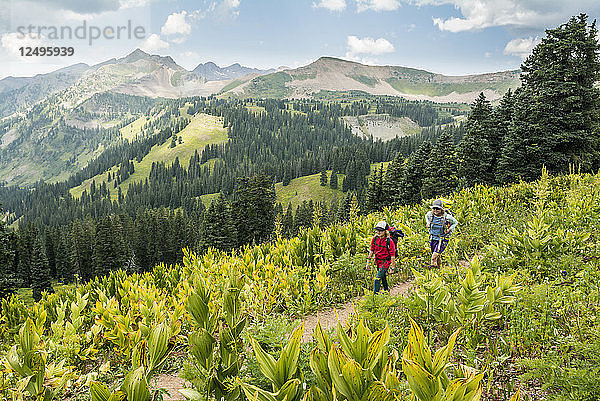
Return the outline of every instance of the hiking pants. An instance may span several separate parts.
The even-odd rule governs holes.
[[[382,284],[383,284],[383,288],[385,291],[389,291],[388,283],[386,277],[388,269],[386,268],[379,268],[378,266],[377,270],[377,274],[374,283],[374,292],[375,294],[379,292],[381,285]]]

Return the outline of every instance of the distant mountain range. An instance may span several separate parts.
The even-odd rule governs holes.
[[[520,70],[461,76],[447,76],[417,69],[395,66],[370,66],[330,57],[323,57],[304,67],[282,71],[258,77],[243,83],[227,92],[230,96],[253,97],[263,96],[300,98],[311,97],[326,97],[330,92],[345,91],[362,91],[370,94],[398,96],[414,100],[428,100],[441,103],[448,102],[458,102],[471,103],[482,91],[490,101],[498,99],[510,88],[515,88],[520,85]]]
[[[0,80],[0,183],[29,184],[37,180],[64,179],[84,166],[107,147],[119,141],[118,128],[146,114],[151,107],[162,98],[176,98],[214,95],[221,98],[305,98],[338,99],[348,95],[359,96],[363,94],[388,95],[439,102],[472,102],[482,91],[489,100],[499,99],[508,89],[519,86],[519,71],[509,71],[486,74],[451,77],[411,68],[392,66],[371,66],[329,57],[323,57],[306,66],[294,69],[261,70],[234,64],[222,68],[211,62],[200,64],[191,72],[180,66],[169,56],[150,55],[138,49],[125,57],[118,59],[111,59],[96,65],[77,64],[46,74],[20,78],[10,77]],[[165,110],[157,111],[146,119],[158,119]],[[410,131],[409,122],[402,126]]]
[[[244,77],[248,80],[259,75],[276,71],[272,70],[266,71],[242,66],[238,63],[222,68],[211,62],[199,65],[191,72],[178,65],[170,56],[150,55],[138,49],[121,59],[111,59],[93,66],[81,63],[46,74],[40,74],[33,77],[8,77],[0,80],[0,118],[30,107],[34,104],[55,94],[63,98],[65,106],[75,107],[96,93],[113,92],[141,96],[175,98],[187,96],[216,94],[233,79]]]
[[[61,96],[63,106],[75,107],[96,93],[111,92],[142,96],[173,98],[198,95],[198,96],[217,95],[223,97],[239,97],[310,98],[327,96],[329,92],[362,91],[369,94],[401,96],[410,99],[419,99],[440,102],[472,102],[481,91],[491,100],[499,99],[506,90],[519,86],[519,70],[463,76],[446,76],[416,69],[396,66],[371,66],[330,57],[323,57],[306,66],[294,69],[274,69],[264,70],[242,66],[237,63],[222,68],[211,62],[200,64],[191,72],[180,66],[169,56],[150,55],[138,49],[121,59],[111,59],[93,66],[81,63],[52,72],[31,77],[8,77],[0,80],[0,118],[31,107],[34,104],[53,95]]]
[[[252,74],[262,75],[271,73],[276,71],[275,69],[263,70],[241,66],[238,62],[227,67],[218,67],[214,62],[206,62],[208,63],[198,65],[192,72],[200,77],[204,78],[208,81],[221,81],[239,78]]]

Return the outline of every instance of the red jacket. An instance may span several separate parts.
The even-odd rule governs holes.
[[[371,250],[375,257],[375,263],[377,267],[389,268],[391,263],[391,259],[395,254],[396,246],[393,240],[389,238],[389,250],[387,244],[388,238],[381,238],[374,236],[371,242]]]

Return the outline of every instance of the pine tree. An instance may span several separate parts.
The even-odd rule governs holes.
[[[422,143],[417,151],[409,156],[402,181],[401,190],[401,202],[405,204],[412,204],[419,203],[422,198],[421,193],[422,183],[425,173],[425,168],[432,151],[432,147],[430,142],[427,141]]]
[[[465,125],[465,134],[457,149],[459,163],[458,172],[462,186],[469,187],[479,183],[488,184],[493,184],[495,180],[494,177],[495,169],[494,160],[495,156],[490,141],[495,134],[495,130],[493,124],[491,104],[487,100],[482,92],[471,106],[471,111]]]
[[[330,187],[335,190],[338,189],[338,175],[337,171],[333,170],[331,174],[330,181]]]
[[[325,170],[324,169],[321,173],[320,178],[320,185],[322,186],[326,186],[328,181],[327,176],[327,174]]]
[[[338,211],[339,207],[339,203],[337,198],[333,198],[330,203],[328,219],[330,224],[335,224],[337,221]]]
[[[212,247],[225,251],[229,251],[235,247],[236,238],[232,221],[230,207],[228,202],[224,194],[220,193],[218,197],[212,201],[205,215],[204,224],[205,227],[203,240],[205,248]]]
[[[234,200],[232,203],[232,215],[237,235],[237,245],[242,245],[250,243],[260,243],[269,239],[272,234],[274,228],[275,212],[275,201],[276,199],[274,186],[271,177],[264,175],[256,175],[250,178],[243,178],[238,181],[238,185],[234,193]]]
[[[546,36],[522,65],[522,87],[515,90],[514,115],[503,148],[497,176],[504,182],[513,181],[519,178],[530,180],[539,176],[544,164],[552,174],[565,171],[570,164],[576,164],[584,171],[590,171],[600,161],[600,135],[598,113],[600,102],[600,90],[594,85],[600,78],[600,45],[597,39],[597,30],[594,23],[587,25],[587,15],[581,14],[555,29],[547,30]]]
[[[448,131],[444,131],[433,148],[425,168],[425,174],[422,183],[421,195],[424,199],[442,196],[447,196],[457,189],[458,183],[458,168],[456,154],[456,146],[454,145],[453,138]]]
[[[35,301],[40,301],[42,291],[52,291],[49,268],[47,259],[45,253],[44,245],[39,235],[36,234],[32,250],[31,259],[31,286],[33,293],[33,297]]]
[[[16,290],[14,281],[13,272],[11,272],[14,259],[14,250],[11,243],[10,234],[6,231],[5,222],[5,218],[2,214],[2,210],[0,206],[0,299],[4,298],[11,294]]]
[[[404,158],[401,153],[397,153],[393,160],[388,165],[385,176],[383,192],[387,204],[391,205],[395,205],[399,204],[402,198],[401,192],[403,183],[404,171]]]
[[[57,274],[57,278],[64,283],[69,283],[73,281],[75,273],[69,258],[71,251],[69,247],[67,231],[63,228],[56,227],[56,238],[55,242],[56,246],[56,252],[55,259]]]
[[[293,212],[293,211],[291,203],[289,203],[283,221],[283,235],[288,238],[292,236],[294,227]]]
[[[365,208],[367,212],[371,212],[379,210],[383,207],[386,201],[384,192],[383,171],[383,165],[375,168],[369,180],[369,185],[366,193]]]

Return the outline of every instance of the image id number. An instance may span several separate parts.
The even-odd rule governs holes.
[[[72,56],[74,53],[74,47],[57,47],[47,46],[45,47],[20,47],[19,49],[21,56],[29,57],[34,56]]]

